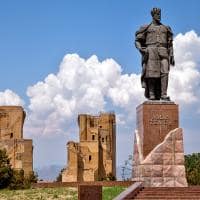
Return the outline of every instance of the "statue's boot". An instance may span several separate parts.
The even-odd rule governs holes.
[[[156,100],[155,93],[155,79],[153,78],[149,78],[148,80],[149,94],[149,100]]]
[[[170,97],[168,96],[167,95],[168,81],[168,73],[163,73],[165,74],[161,74],[161,100],[170,101]]]

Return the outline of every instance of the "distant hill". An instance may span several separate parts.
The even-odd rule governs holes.
[[[45,166],[41,168],[37,168],[33,170],[38,173],[38,179],[41,180],[41,179],[45,181],[55,181],[62,168],[64,168],[64,166],[60,165],[52,165],[48,166]]]

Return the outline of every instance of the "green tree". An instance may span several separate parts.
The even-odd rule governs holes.
[[[37,173],[33,171],[34,172],[31,172],[27,178],[24,180],[30,183],[37,183],[38,179],[38,174]]]
[[[6,188],[10,183],[12,175],[13,177],[13,172],[11,168],[10,160],[7,155],[5,149],[1,150],[0,148],[0,188]]]
[[[200,185],[200,153],[194,153],[190,155],[185,155],[185,162],[186,174],[187,180],[189,185]]]
[[[13,170],[13,175],[10,182],[9,187],[11,189],[22,189],[26,188],[24,186],[25,179],[24,174],[24,170],[20,169],[22,170]]]
[[[5,149],[0,149],[0,189],[8,187],[11,189],[20,189],[29,188],[31,187],[31,183],[33,183],[37,182],[37,177],[39,176],[33,172],[28,176],[24,176],[24,171],[23,169],[19,170],[15,170],[11,168],[10,159],[9,159]]]
[[[20,189],[26,189],[30,188],[32,183],[36,183],[38,179],[38,175],[33,172],[32,172],[27,176],[24,175],[24,170],[22,169],[20,170],[13,170],[13,175],[11,179],[10,186],[9,184],[9,189],[15,189],[13,190]]]
[[[56,179],[56,182],[62,182],[62,172],[66,169],[65,168],[61,169],[61,170],[58,175]]]
[[[26,189],[31,188],[32,183],[37,183],[38,179],[38,174],[33,171],[34,172],[30,172],[28,176],[24,176],[23,188],[24,187]]]
[[[115,181],[116,179],[116,178],[110,171],[110,173],[106,175],[106,180],[109,181]]]

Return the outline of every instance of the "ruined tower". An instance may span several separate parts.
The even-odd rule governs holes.
[[[25,174],[25,175],[29,175],[33,170],[33,151],[32,140],[30,139],[23,139],[23,126],[25,117],[25,113],[22,107],[18,106],[0,106],[0,149],[6,149],[8,157],[10,158],[10,162],[13,168],[17,170],[23,169]]]
[[[93,116],[85,114],[81,114],[78,116],[79,134],[80,142],[78,143],[71,141],[67,143],[68,159],[68,167],[63,171],[62,176],[62,182],[79,181],[94,181],[106,179],[107,175],[116,176],[116,134],[115,113],[102,113],[98,116]]]

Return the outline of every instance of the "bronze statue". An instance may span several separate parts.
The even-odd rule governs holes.
[[[168,76],[170,68],[170,64],[174,66],[175,62],[173,52],[173,34],[171,28],[168,26],[163,25],[160,21],[161,19],[161,9],[157,8],[153,8],[151,12],[152,18],[153,18],[152,22],[148,25],[143,26],[136,32],[135,37],[136,35],[135,43],[136,47],[142,55],[142,73],[141,77],[142,87],[145,88],[145,97],[151,100],[165,100],[170,101],[170,97],[167,96]]]

